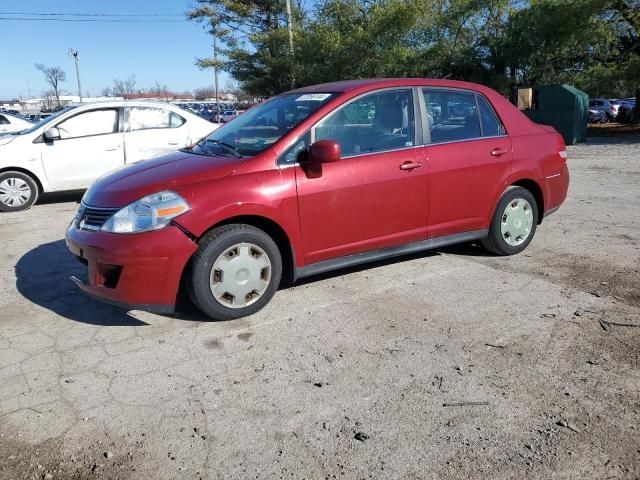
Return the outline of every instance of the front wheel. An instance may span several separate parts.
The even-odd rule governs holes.
[[[514,255],[524,250],[532,240],[536,230],[538,215],[538,209],[536,200],[529,190],[521,187],[511,186],[504,193],[498,203],[491,222],[488,235],[482,242],[485,248],[491,252],[500,255]]]
[[[271,300],[279,285],[282,273],[282,262],[279,250],[272,238],[263,231],[250,225],[232,224],[215,228],[200,241],[198,251],[194,254],[190,271],[186,278],[187,290],[192,301],[203,313],[216,320],[225,320],[247,316],[259,311]]]
[[[8,171],[0,173],[0,211],[7,212],[11,212],[25,210],[31,207],[36,201],[38,197],[38,187],[33,178],[26,174],[18,171]]]

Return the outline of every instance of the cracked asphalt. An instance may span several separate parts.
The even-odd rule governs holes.
[[[475,245],[458,246],[317,277],[278,292],[269,306],[251,318],[215,323],[189,308],[172,317],[120,310],[83,297],[67,278],[85,268],[67,252],[63,237],[80,195],[53,197],[27,211],[0,216],[0,479],[63,478],[177,479],[218,478],[640,478],[640,327],[640,278],[640,138],[601,140],[568,148],[572,181],[568,200],[560,210],[543,222],[529,248],[518,257],[492,258]]]

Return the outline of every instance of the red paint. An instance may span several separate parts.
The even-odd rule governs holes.
[[[329,140],[319,140],[309,147],[309,161],[312,163],[332,163],[340,160],[340,145],[336,142]]]
[[[116,171],[98,180],[88,191],[84,201],[94,207],[122,207],[148,194],[170,189],[183,196],[192,209],[174,221],[198,239],[214,226],[240,216],[262,217],[279,226],[290,242],[296,267],[355,253],[472,230],[488,228],[493,211],[500,196],[508,186],[517,182],[535,182],[543,198],[545,212],[560,205],[566,197],[569,179],[565,160],[557,153],[565,147],[558,134],[551,128],[534,124],[504,98],[489,88],[465,82],[418,79],[384,79],[349,81],[303,88],[295,92],[342,92],[261,154],[248,159],[216,158],[180,152]],[[469,90],[483,94],[490,102],[506,128],[507,136],[416,147],[359,156],[307,167],[277,167],[277,158],[302,135],[326,115],[355,96],[381,88],[427,86]],[[91,293],[111,300],[133,304],[174,304],[182,272],[198,246],[176,226],[148,233],[124,235],[85,231],[72,227],[67,234],[68,247],[77,255],[81,249],[89,264]],[[100,286],[102,264],[124,266],[116,288]],[[330,142],[323,142],[312,154],[322,160],[336,156]]]
[[[176,227],[169,227],[161,230],[131,235],[84,231],[71,226],[67,232],[66,243],[72,253],[88,261],[88,286],[84,288],[90,294],[114,301],[127,304],[166,305],[174,304],[181,276],[186,263],[198,247]],[[123,267],[115,289],[104,286],[103,265],[117,265]]]

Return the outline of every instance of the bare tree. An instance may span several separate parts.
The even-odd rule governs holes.
[[[60,94],[59,89],[59,83],[66,81],[66,73],[59,67],[48,67],[43,64],[36,63],[35,68],[43,73],[48,84],[52,87],[54,95],[56,99],[57,107],[61,107],[59,98]]]
[[[169,96],[168,87],[165,85],[161,85],[156,79],[154,87],[151,89],[152,93],[156,94],[159,98],[164,97],[164,99],[167,103],[169,100]]]
[[[136,85],[135,75],[130,75],[126,80],[114,79],[113,84],[112,92],[114,96],[120,96],[124,97],[125,95],[135,93],[135,83]]]
[[[54,102],[55,94],[53,90],[42,91],[41,98],[42,96],[41,105],[41,111],[54,111]]]
[[[106,87],[102,89],[101,94],[101,95],[105,97],[108,97],[112,96],[112,91],[110,87]]]

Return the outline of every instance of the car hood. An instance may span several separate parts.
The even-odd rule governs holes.
[[[88,205],[108,208],[123,207],[149,194],[172,189],[188,184],[221,178],[231,174],[240,166],[241,160],[235,158],[198,155],[183,151],[180,151],[149,160],[133,164],[111,171],[97,180],[87,191],[82,200]]]
[[[0,133],[0,146],[5,145],[10,143],[18,137],[15,133],[8,133],[4,132],[6,133]]]

